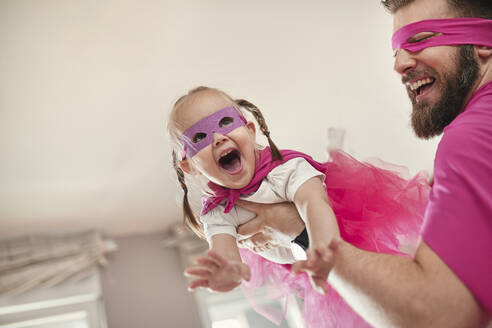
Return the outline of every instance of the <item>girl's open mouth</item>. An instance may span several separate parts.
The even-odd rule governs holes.
[[[219,163],[220,167],[227,171],[227,172],[231,174],[235,174],[241,171],[242,167],[241,156],[238,150],[233,149],[221,156],[220,160],[219,158]]]

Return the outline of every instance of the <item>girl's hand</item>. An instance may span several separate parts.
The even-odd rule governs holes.
[[[307,260],[303,261],[298,261],[293,264],[291,270],[296,274],[302,271],[308,273],[312,285],[315,290],[322,294],[326,294],[328,290],[327,282],[328,276],[334,264],[334,252],[341,242],[339,238],[334,238],[330,244],[317,247],[315,246],[306,250]]]
[[[211,290],[219,292],[225,292],[230,291],[239,286],[243,279],[249,282],[250,276],[250,271],[247,265],[239,261],[234,261],[228,260],[211,250],[205,255],[196,259],[196,266],[189,268],[185,270],[185,275],[190,276],[199,277],[189,284],[188,289],[191,291],[199,287],[209,288]]]

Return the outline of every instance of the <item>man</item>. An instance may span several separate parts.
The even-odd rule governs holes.
[[[413,259],[362,251],[342,241],[336,241],[331,244],[332,258],[324,263],[297,262],[292,269],[296,271],[305,270],[313,273],[330,270],[328,281],[361,316],[374,326],[433,327],[475,327],[486,326],[492,315],[492,24],[492,2],[488,0],[382,0],[383,5],[394,14],[394,27],[395,69],[401,76],[413,104],[412,125],[418,137],[429,138],[444,133],[436,154],[434,172],[434,183],[424,220],[421,242]],[[304,228],[291,205],[264,205],[241,202],[240,205],[257,213],[258,217],[238,229],[239,234],[254,235],[243,244],[252,248],[261,246],[268,242],[268,233],[276,229],[294,237]],[[481,17],[486,19],[470,20],[446,20],[458,17]]]

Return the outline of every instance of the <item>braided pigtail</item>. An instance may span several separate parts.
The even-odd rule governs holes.
[[[173,162],[173,166],[175,170],[180,184],[184,192],[183,199],[183,222],[195,233],[201,238],[205,238],[203,230],[201,225],[195,216],[191,208],[188,198],[188,189],[185,182],[184,172],[179,165],[179,161],[177,158],[176,153],[174,150],[172,153]]]
[[[260,110],[253,104],[246,100],[242,99],[236,99],[235,102],[238,105],[244,108],[253,114],[259,126],[262,133],[267,137],[268,141],[271,151],[273,160],[278,160],[282,161],[283,157],[282,155],[270,137],[270,132],[263,116]]]

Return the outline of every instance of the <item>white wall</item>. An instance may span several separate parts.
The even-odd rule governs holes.
[[[176,188],[164,128],[167,113],[175,99],[191,88],[202,84],[221,88],[235,97],[249,99],[263,110],[275,141],[282,148],[294,148],[324,160],[328,126],[347,128],[347,149],[360,158],[376,156],[388,161],[409,166],[412,171],[431,168],[437,140],[427,142],[416,140],[408,124],[410,105],[397,76],[392,70],[391,16],[382,10],[378,0],[302,1],[280,0],[141,0],[1,0],[0,10],[0,236],[43,231],[100,228],[110,235],[118,235],[160,231],[180,218],[177,200],[182,193]],[[184,291],[185,285],[176,254],[159,246],[159,236],[118,238],[119,251],[111,255],[110,266],[104,273],[104,290],[110,327],[198,327],[198,319],[191,295]]]
[[[173,8],[166,21],[175,28],[162,36],[171,43],[164,53],[175,58],[162,69],[170,79],[167,90],[171,91],[168,98],[175,98],[193,86],[203,84],[221,87],[235,97],[248,99],[263,109],[274,138],[282,148],[297,148],[322,159],[327,142],[327,127],[332,126],[346,127],[348,134],[348,150],[360,158],[377,156],[389,161],[409,166],[414,172],[420,169],[431,169],[435,142],[428,143],[417,140],[409,126],[410,103],[396,73],[392,71],[393,60],[390,42],[392,31],[392,17],[383,10],[378,1],[355,0],[339,1],[228,1],[200,1],[186,0]]]
[[[396,74],[392,71],[391,16],[382,9],[378,0],[310,1],[260,0],[243,1],[205,0],[2,0],[0,7],[0,236],[66,228],[84,229],[98,227],[113,235],[144,233],[165,229],[166,225],[178,221],[179,213],[176,200],[181,194],[176,185],[164,128],[168,110],[177,98],[192,87],[203,84],[222,88],[235,97],[249,99],[264,111],[274,139],[281,148],[294,148],[310,154],[320,160],[324,160],[328,126],[337,126],[347,128],[347,149],[360,159],[373,156],[410,167],[412,171],[431,169],[436,141],[427,142],[416,140],[408,124],[410,104]]]

